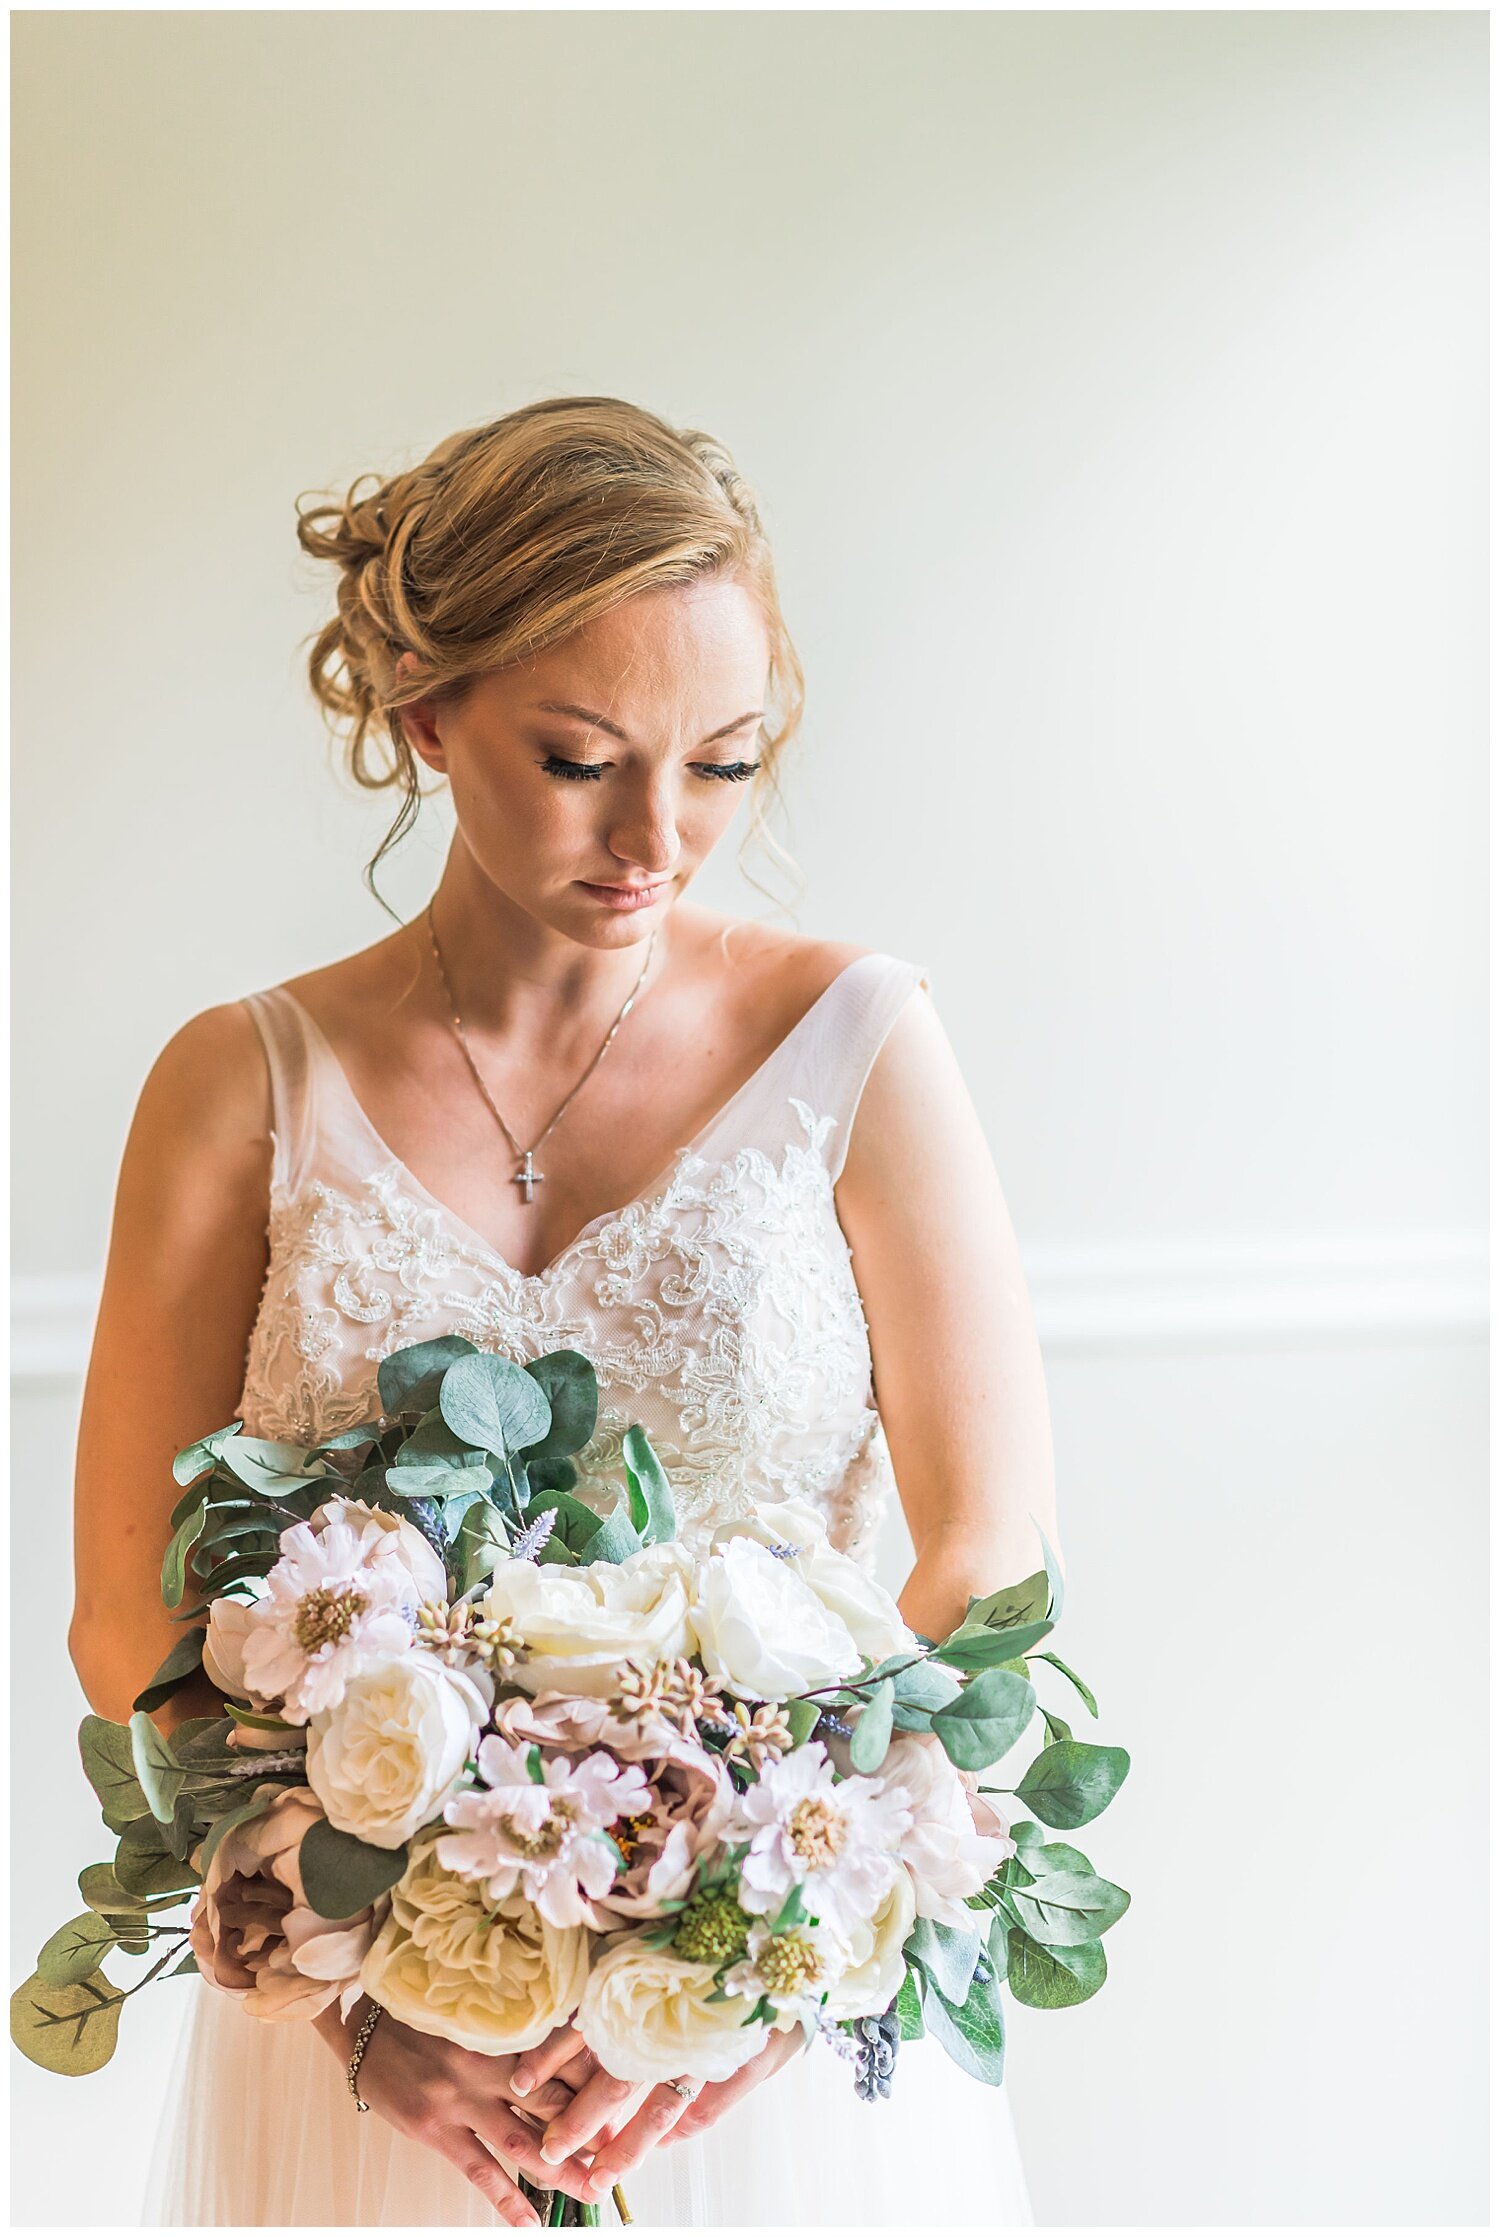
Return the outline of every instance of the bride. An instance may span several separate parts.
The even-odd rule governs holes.
[[[311,650],[313,690],[348,735],[356,779],[404,794],[377,861],[418,809],[422,765],[449,783],[457,828],[431,905],[361,952],[194,1016],[165,1046],[143,1086],[124,1153],[80,1427],[73,1657],[93,1707],[117,1719],[175,1636],[158,1594],[174,1451],[219,1423],[310,1444],[379,1412],[376,1369],[388,1351],[450,1330],[519,1359],[574,1345],[598,1365],[602,1408],[578,1493],[605,1510],[617,1499],[619,1437],[640,1420],[666,1465],[685,1538],[761,1501],[794,1498],[818,1508],[835,1543],[867,1563],[895,1490],[915,1548],[900,1613],[929,1637],[954,1627],[970,1599],[1041,1567],[1038,1525],[1057,1546],[1046,1391],[1014,1235],[985,1139],[918,966],[881,952],[712,914],[685,896],[746,796],[757,810],[800,715],[801,683],[754,497],[720,444],[616,399],[543,401],[447,440],[411,471],[299,513],[303,549],[338,569],[337,609]],[[515,2174],[606,2204],[616,2182],[642,2224],[1030,2223],[1006,2092],[969,2078],[927,2036],[901,2044],[889,2096],[862,2101],[845,2063],[792,2027],[726,2082],[629,2085],[602,2071],[569,2027],[523,2057],[483,2057],[359,2005],[281,2026],[248,2018],[233,1998],[197,1981],[153,2167],[149,2222],[194,2225],[529,2225],[538,2219]],[[219,1714],[222,1693],[200,1676],[161,1717]],[[910,876],[894,797],[881,876]],[[375,2117],[361,2118],[344,2070],[371,2015],[357,2088]]]

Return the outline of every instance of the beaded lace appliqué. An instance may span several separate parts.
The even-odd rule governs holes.
[[[774,1157],[756,1146],[716,1159],[684,1151],[661,1190],[588,1227],[547,1269],[524,1276],[411,1191],[399,1161],[343,1186],[313,1174],[294,1194],[272,1185],[267,1280],[249,1346],[240,1412],[256,1434],[308,1443],[378,1414],[377,1365],[390,1351],[448,1330],[521,1360],[569,1345],[587,1353],[599,1371],[602,1404],[596,1436],[579,1456],[578,1495],[605,1512],[624,1494],[619,1442],[632,1420],[643,1422],[668,1472],[685,1538],[747,1512],[755,1499],[802,1498],[822,1510],[834,1542],[864,1558],[891,1488],[890,1465],[872,1393],[868,1335],[823,1149],[835,1120],[790,1097],[803,1136]]]

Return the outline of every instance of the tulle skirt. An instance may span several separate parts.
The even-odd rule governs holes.
[[[890,2098],[864,2102],[854,2095],[851,2066],[818,2040],[738,2101],[704,2135],[660,2143],[621,2182],[633,2221],[647,2227],[843,2225],[1032,2226],[1033,2218],[1005,2088],[987,2087],[965,2074],[927,2037],[901,2045]],[[372,2114],[357,2113],[335,2052],[304,2022],[269,2023],[248,2018],[233,1999],[199,1981],[186,1985],[197,2003],[179,2046],[153,2159],[143,2220],[146,2226],[500,2226],[493,2208],[451,2163]]]

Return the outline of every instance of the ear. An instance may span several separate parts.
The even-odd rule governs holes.
[[[437,704],[432,699],[417,699],[393,711],[412,749],[431,769],[446,773],[446,749],[436,726]],[[398,682],[419,665],[415,653],[405,652],[398,657],[395,675]]]

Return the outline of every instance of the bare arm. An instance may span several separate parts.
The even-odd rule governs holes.
[[[242,1005],[228,1004],[201,1013],[179,1029],[154,1062],[138,1099],[119,1170],[105,1273],[81,1408],[75,1478],[75,1598],[68,1649],[95,1711],[123,1722],[134,1698],[181,1633],[160,1599],[160,1572],[171,1509],[180,1493],[171,1462],[183,1445],[235,1418],[246,1353],[267,1266],[270,1084],[254,1023]],[[201,1679],[158,1712],[163,1727],[218,1706],[218,1698]]]
[[[962,1619],[969,1598],[1017,1581],[1043,1566],[1034,1516],[1060,1560],[1051,1430],[1041,1355],[1013,1228],[990,1151],[950,1043],[929,997],[918,990],[887,1035],[862,1094],[836,1195],[870,1329],[876,1391],[916,1559],[900,1601],[905,1620],[928,1637],[942,1637]]]

